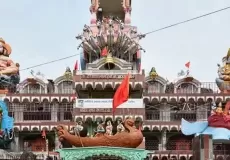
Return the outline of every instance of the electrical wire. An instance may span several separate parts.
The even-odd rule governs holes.
[[[160,31],[173,27],[186,23],[188,23],[188,22],[196,20],[207,16],[212,15],[219,12],[224,11],[228,9],[230,9],[230,5],[229,7],[227,7],[211,12],[205,14],[189,19],[187,19],[187,20],[172,24],[168,26],[166,26],[162,28],[157,29],[143,34],[141,35],[145,35],[143,36],[150,34]],[[43,63],[29,67],[22,69],[19,71],[23,71],[27,70],[41,66],[56,62],[71,58],[77,55],[78,55],[80,54],[75,54],[70,56],[69,56],[59,59]]]
[[[77,55],[78,55],[80,54],[76,54],[69,56],[58,59],[43,63],[36,65],[26,68],[19,70],[22,71],[34,68],[48,64],[60,61],[74,57]]]
[[[192,21],[205,17],[219,12],[224,11],[228,9],[230,9],[230,5],[229,7],[224,8],[211,12],[198,16],[187,20],[172,24],[173,25],[166,26],[162,28],[151,31],[144,34],[142,35],[146,35],[156,32],[167,29],[173,27],[177,26],[178,25],[186,23]]]

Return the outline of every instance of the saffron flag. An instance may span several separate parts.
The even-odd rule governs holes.
[[[42,137],[45,138],[46,138],[46,134],[45,130],[42,130]]]
[[[113,98],[113,115],[117,107],[127,101],[129,97],[129,73],[123,80],[122,82],[116,91]]]
[[[108,52],[106,46],[101,52],[101,56],[107,56]]]
[[[188,62],[184,65],[188,68],[190,68],[190,62]]]
[[[75,64],[74,69],[75,71],[78,70],[78,59]]]

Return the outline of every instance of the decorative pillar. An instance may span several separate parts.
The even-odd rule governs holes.
[[[170,114],[171,116],[170,111],[170,107],[165,103],[166,104],[162,104],[164,105],[159,107],[163,108],[160,110],[160,120],[163,121],[170,121]]]
[[[54,103],[51,107],[51,121],[56,122],[57,122],[57,113],[58,107],[58,103]]]
[[[64,121],[64,109],[62,105],[63,104],[59,104],[59,109],[60,117],[60,121]]]
[[[162,144],[161,148],[159,148],[159,150],[162,149],[161,150],[165,151],[166,150],[167,136],[166,138],[167,134],[166,129],[163,129],[161,133],[161,146]]]
[[[124,19],[125,24],[130,24],[131,22],[131,7],[127,7],[124,9],[125,15],[125,21]]]
[[[96,26],[97,16],[98,2],[98,0],[92,0],[91,3],[90,11],[91,13],[91,19],[90,23],[93,24],[95,24]]]

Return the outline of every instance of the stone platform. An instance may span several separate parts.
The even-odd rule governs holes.
[[[120,160],[120,159],[127,160],[143,160],[147,157],[148,151],[147,151],[143,149],[129,148],[111,147],[105,147],[101,146],[103,147],[87,147],[69,148],[64,148],[56,151],[60,153],[60,156],[62,160],[84,160],[91,157],[100,157],[100,156],[105,158],[109,156],[116,157]]]

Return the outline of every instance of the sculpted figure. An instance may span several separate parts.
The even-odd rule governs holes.
[[[103,123],[100,123],[99,121],[97,128],[98,129],[94,132],[98,133],[95,135],[96,137],[104,134],[105,133],[105,129],[104,128]]]
[[[19,69],[20,65],[18,63],[14,63],[10,57],[9,57],[11,53],[11,49],[10,45],[5,42],[1,37],[0,39],[0,80],[1,78],[0,83],[5,88],[7,88],[13,85],[16,86],[19,82],[20,78],[19,77]]]
[[[121,132],[125,131],[125,129],[123,125],[120,120],[118,120],[117,131],[117,133],[121,133]]]
[[[230,91],[230,48],[227,54],[227,56],[226,56],[222,59],[223,63],[223,66],[222,66],[219,64],[217,64],[218,68],[218,78],[216,78],[216,83],[222,93],[229,93]]]
[[[82,121],[79,121],[74,129],[75,135],[78,135],[79,136],[81,131],[83,130]]]
[[[113,127],[110,120],[109,122],[108,120],[106,128],[106,134],[110,135],[111,136],[112,135],[112,131]]]
[[[151,71],[149,72],[149,76],[154,79],[154,77],[155,79],[158,75],[156,71],[155,67],[152,67]]]

